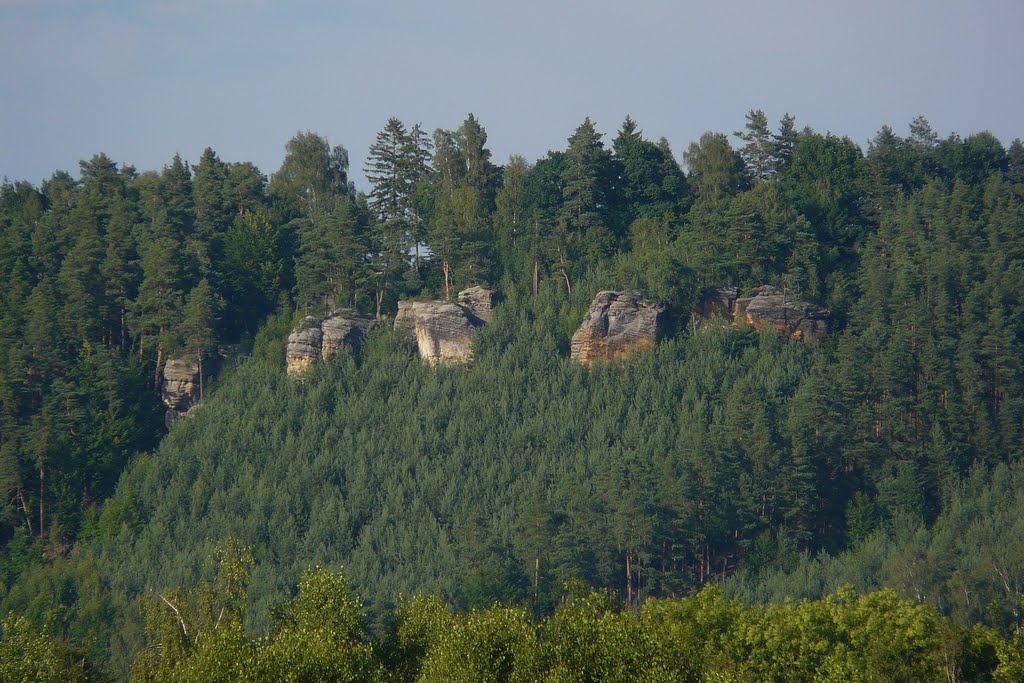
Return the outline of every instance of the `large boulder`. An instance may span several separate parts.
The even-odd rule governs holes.
[[[375,323],[375,318],[347,310],[336,311],[324,319],[312,316],[307,316],[301,320],[288,338],[286,353],[287,371],[289,375],[297,375],[305,373],[314,365],[322,360],[327,360],[344,346],[357,347],[361,345],[367,332]]]
[[[366,332],[375,325],[376,321],[373,316],[359,314],[349,311],[334,313],[324,320],[321,326],[322,336],[321,359],[327,360],[344,346],[356,348],[361,346],[365,338]]]
[[[474,287],[458,293],[457,298],[458,303],[443,301],[400,301],[394,324],[395,332],[399,339],[417,348],[419,355],[431,365],[457,363],[466,364],[472,360],[472,342],[478,329],[491,320],[494,307],[500,299],[497,291],[479,287]]]
[[[322,319],[312,316],[306,316],[299,323],[287,339],[286,355],[287,371],[289,375],[301,374],[307,371],[321,358],[323,334],[322,327]]]
[[[468,308],[455,303],[438,301],[414,302],[412,309],[415,321],[415,331],[418,350],[421,357],[431,365],[455,363],[469,363],[472,358],[472,342],[478,328],[481,324]]]
[[[635,291],[620,292],[612,291],[601,291],[594,299],[582,323],[572,337],[571,346],[571,357],[586,368],[595,361],[619,358],[634,352],[653,348],[658,341],[663,308],[644,299],[640,293]]]
[[[169,428],[173,422],[188,412],[200,399],[201,368],[199,359],[192,355],[179,358],[169,359],[164,367],[161,388],[161,397],[164,404],[167,409],[165,415],[165,425]]]
[[[753,297],[737,299],[735,305],[736,319],[744,321],[756,329],[771,327],[778,332],[799,340],[821,341],[828,333],[831,312],[827,309],[807,302],[791,300],[783,291],[771,286],[763,286],[752,291]]]
[[[768,327],[797,340],[820,341],[828,334],[830,315],[829,309],[806,302],[792,299],[783,291],[771,286],[762,286],[752,290],[749,297],[739,297],[737,287],[718,287],[707,290],[703,295],[700,310],[695,312],[697,320],[702,321],[717,317],[735,326],[746,325],[758,330]]]

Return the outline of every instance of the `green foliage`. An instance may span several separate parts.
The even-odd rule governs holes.
[[[477,117],[435,134],[435,155],[421,128],[390,119],[367,161],[370,196],[354,194],[345,151],[312,132],[296,135],[270,185],[255,165],[221,161],[210,148],[192,169],[178,156],[159,172],[120,168],[103,154],[82,163],[80,180],[59,172],[38,188],[21,182],[0,184],[0,264],[9,275],[0,294],[0,601],[57,641],[68,640],[122,673],[146,638],[134,604],[154,586],[183,586],[165,595],[196,627],[187,643],[168,640],[182,626],[164,600],[149,601],[152,637],[180,648],[168,678],[240,677],[228,662],[292,669],[304,640],[315,644],[310,673],[362,679],[380,674],[355,603],[311,596],[347,595],[347,585],[322,578],[300,590],[305,607],[277,610],[306,566],[346,564],[352,584],[366,596],[369,627],[383,623],[396,595],[427,590],[454,604],[453,615],[426,606],[391,646],[406,655],[402,677],[586,680],[584,669],[604,678],[715,679],[983,677],[999,652],[1004,680],[1016,676],[1017,642],[1003,638],[1021,624],[1020,452],[1024,441],[1024,256],[1020,142],[1005,147],[989,133],[942,138],[919,116],[904,139],[884,126],[865,153],[847,138],[798,129],[788,114],[773,133],[762,111],[749,111],[739,150],[715,132],[688,147],[684,174],[665,140],[649,141],[628,117],[608,149],[589,118],[570,136],[565,150],[496,167]],[[506,300],[476,339],[475,362],[469,369],[423,368],[382,325],[358,354],[343,352],[297,386],[281,374],[284,344],[296,310],[353,308],[391,314],[399,297],[444,297],[475,283],[499,283]],[[681,331],[652,352],[585,372],[564,358],[592,294],[610,287],[639,289],[666,307]],[[706,286],[737,285],[741,296],[764,283],[832,309],[831,334],[822,346],[789,345],[772,334],[689,324]],[[947,614],[956,625],[987,623],[993,635],[947,628],[932,612],[911,610],[888,593],[864,605],[844,593],[820,603],[749,609],[709,595],[690,608],[719,639],[714,645],[668,646],[665,633],[645,627],[644,609],[718,580],[752,603],[789,596],[821,598],[847,582],[862,591],[883,588]],[[251,359],[231,365],[202,410],[145,457],[161,438],[157,390],[164,361],[181,352],[212,354],[217,345],[254,339]],[[252,548],[260,567],[211,628],[213,577],[202,568],[213,539],[234,535]],[[640,616],[576,600],[557,608],[551,633],[615,644],[579,662],[531,623],[556,609],[564,582],[575,578],[611,591]],[[892,646],[848,646],[875,622]],[[298,612],[345,614],[329,631],[321,631]]]
[[[75,683],[101,679],[89,675],[89,668],[82,654],[44,631],[39,631],[24,617],[11,615],[5,618],[0,628],[0,680],[15,682],[44,681],[55,683]]]

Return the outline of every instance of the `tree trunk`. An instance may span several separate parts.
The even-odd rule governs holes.
[[[199,395],[201,401],[204,396],[204,379],[203,366],[204,354],[200,353],[198,356],[199,384],[200,390],[200,394]]]
[[[24,494],[20,486],[19,485],[16,495],[17,502],[20,506],[23,513],[24,513],[29,533],[31,536],[33,532],[31,518],[31,512],[25,499]]]
[[[162,343],[158,345],[158,352],[156,362],[156,366],[154,374],[154,388],[159,389],[160,385],[160,374],[164,353],[164,348]]]
[[[538,296],[539,290],[539,261],[535,258],[533,262],[533,294],[535,298]]]
[[[39,535],[40,539],[44,539],[45,529],[44,521],[45,519],[44,511],[45,489],[45,476],[46,470],[45,466],[41,466],[39,472],[40,491],[39,510]]]
[[[565,281],[567,289],[567,297],[570,304],[571,304],[572,287],[565,265],[564,254],[560,252],[559,255],[559,263],[561,272]]]
[[[627,597],[627,605],[632,605],[633,601],[632,581],[631,554],[628,550],[626,553],[626,575]]]

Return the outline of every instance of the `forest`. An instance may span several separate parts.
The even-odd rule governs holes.
[[[1024,143],[1003,144],[988,132],[942,137],[920,116],[903,137],[884,125],[864,151],[852,140],[752,111],[735,134],[707,132],[676,157],[667,139],[650,140],[629,116],[608,142],[589,118],[543,159],[492,161],[485,129],[473,114],[451,131],[387,120],[363,165],[369,188],[354,187],[347,150],[308,130],[289,140],[281,167],[268,177],[250,162],[224,162],[209,148],[194,165],[177,156],[161,171],[140,171],[99,154],[80,164],[78,179],[60,170],[40,186],[5,179],[0,189],[0,263],[9,274],[0,290],[0,649],[6,678],[23,681],[34,664],[84,680],[265,680],[289,671],[302,680],[1020,680],[1024,613]],[[429,368],[386,325],[403,299],[448,299],[473,284],[494,287],[504,298],[475,339],[471,366]],[[652,351],[585,369],[568,359],[569,340],[598,290],[635,289],[666,309],[670,332]],[[727,284],[744,292],[768,284],[831,310],[831,333],[819,343],[793,341],[768,329],[694,324],[692,314],[707,289]],[[284,373],[285,340],[299,318],[349,308],[381,320],[361,348],[344,350],[299,381]],[[166,430],[159,384],[169,358],[221,359],[195,410]],[[225,661],[245,662],[244,671],[218,668]]]

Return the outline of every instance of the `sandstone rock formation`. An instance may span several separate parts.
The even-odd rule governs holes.
[[[359,347],[365,339],[366,332],[376,324],[376,319],[372,316],[358,314],[347,311],[333,314],[324,320],[321,326],[322,334],[322,344],[321,357],[324,361],[336,353],[344,346],[355,348]]]
[[[828,309],[806,302],[790,300],[782,291],[770,286],[765,286],[753,290],[754,296],[748,299],[736,299],[736,317],[742,316],[756,330],[770,325],[779,332],[800,340],[820,341],[827,335],[830,316]]]
[[[586,368],[596,360],[607,360],[621,357],[632,352],[653,348],[657,342],[663,309],[647,301],[637,292],[601,291],[594,299],[583,322],[574,334],[571,343],[571,357]]]
[[[287,341],[286,354],[287,371],[289,375],[293,375],[303,373],[313,366],[321,357],[323,333],[321,328],[322,320],[313,316],[306,316],[297,326],[289,336]]]
[[[737,287],[720,287],[708,290],[703,297],[700,317],[705,318],[716,316],[735,325],[747,324],[758,330],[770,326],[779,332],[798,340],[820,341],[827,335],[830,321],[830,312],[825,308],[806,302],[793,300],[781,290],[771,286],[764,286],[753,289],[750,297],[739,298]]]
[[[500,299],[500,296],[496,290],[476,286],[458,293],[458,301],[460,305],[467,308],[478,318],[484,322],[491,322],[493,313],[493,309]]]
[[[167,409],[165,416],[165,425],[169,428],[174,421],[185,414],[198,402],[200,395],[200,362],[196,356],[187,356],[181,358],[171,359],[165,364],[161,389],[162,400]]]
[[[451,302],[429,301],[413,303],[413,309],[417,344],[420,356],[431,365],[450,363],[468,363],[472,358],[472,341],[480,323],[470,310],[463,306]]]
[[[366,333],[375,323],[375,318],[345,310],[333,312],[325,319],[307,315],[296,327],[288,338],[286,354],[287,370],[289,375],[302,374],[319,361],[326,360],[337,352],[342,346],[357,347],[362,343]]]
[[[499,300],[497,291],[479,287],[474,287],[458,293],[458,303],[442,301],[400,301],[394,327],[399,338],[417,347],[420,356],[432,365],[452,363],[469,363],[472,358],[472,341],[478,329],[491,320],[494,307]]]

